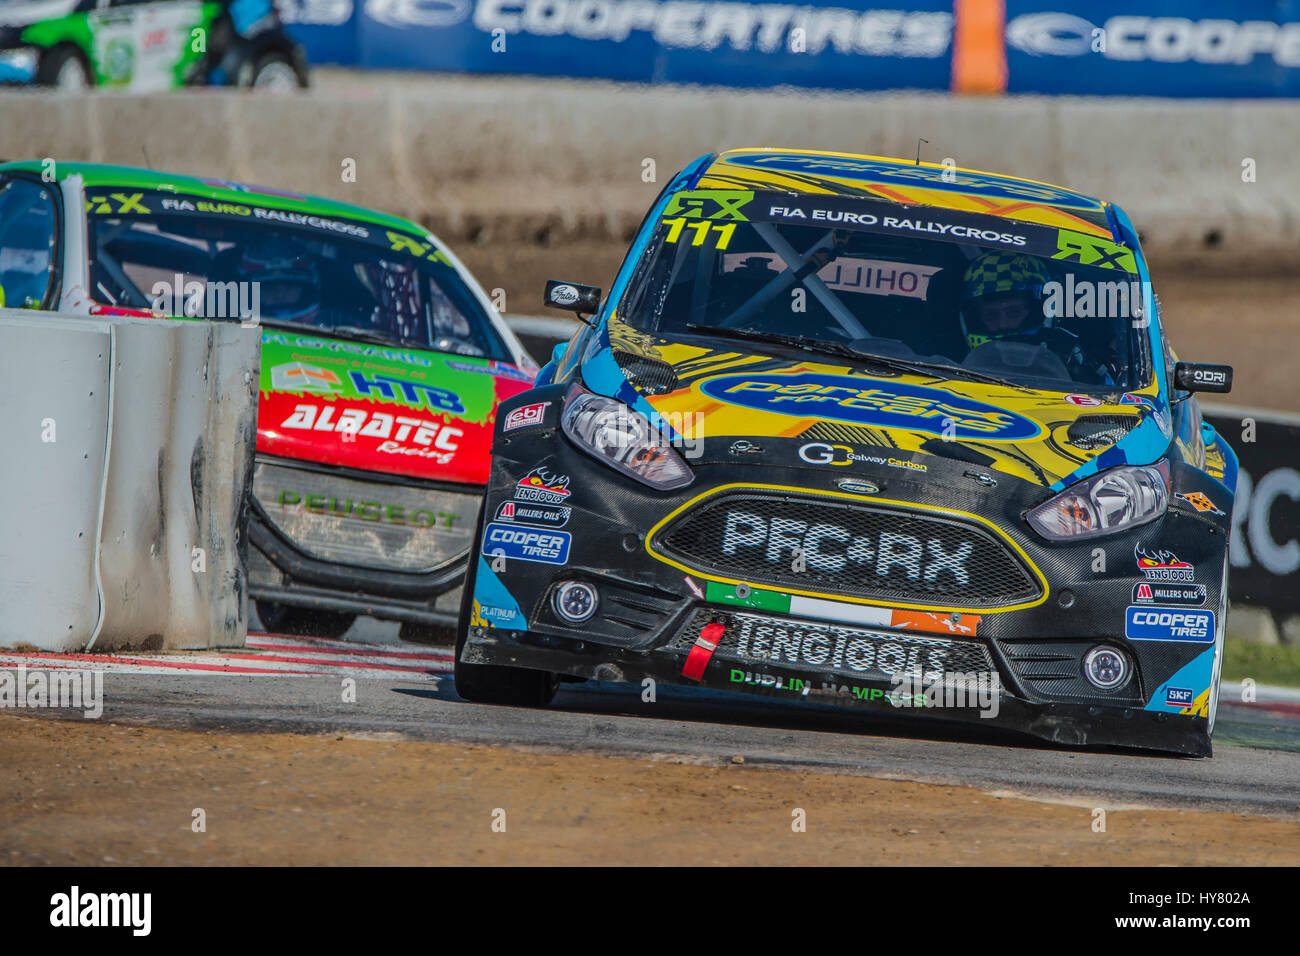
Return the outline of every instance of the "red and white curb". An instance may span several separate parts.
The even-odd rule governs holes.
[[[345,677],[431,681],[452,671],[453,650],[403,644],[384,645],[284,635],[248,633],[245,648],[214,651],[189,651],[146,653],[132,652],[105,654],[0,651],[0,670],[22,666],[31,669],[64,669],[151,674],[183,673],[264,676]]]
[[[1243,683],[1223,681],[1220,690],[1220,706],[1245,709],[1250,708],[1267,711],[1276,714],[1300,718],[1300,689],[1265,685],[1256,685],[1252,688],[1254,699],[1250,701],[1243,701]]]

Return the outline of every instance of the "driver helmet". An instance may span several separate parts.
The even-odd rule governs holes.
[[[989,341],[1034,331],[1051,324],[1042,307],[1043,287],[1052,278],[1043,263],[1033,256],[1010,252],[995,251],[984,254],[971,262],[965,271],[962,295],[962,324],[968,347],[972,349]]]
[[[312,324],[319,315],[321,292],[321,271],[318,257],[302,249],[295,249],[291,244],[266,243],[244,246],[235,260],[235,269],[240,280],[254,283],[262,317]]]

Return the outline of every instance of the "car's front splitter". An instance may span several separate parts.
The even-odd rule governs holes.
[[[597,644],[484,627],[471,627],[461,658],[465,663],[502,665],[549,671],[585,679],[641,684],[647,679],[671,685],[704,687],[790,701],[818,702],[880,713],[905,714],[1014,730],[1063,746],[1136,748],[1205,757],[1213,755],[1206,718],[1144,710],[1140,707],[1104,707],[1089,703],[1036,703],[1020,699],[1000,686],[991,697],[989,685],[946,686],[915,684],[842,673],[810,675],[808,671],[770,662],[757,663],[722,654],[713,654],[697,680],[682,675],[692,651],[673,645],[650,651],[630,653]]]

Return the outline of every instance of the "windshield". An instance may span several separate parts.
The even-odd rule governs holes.
[[[90,214],[90,277],[93,298],[104,304],[196,317],[247,320],[252,313],[264,325],[302,327],[345,337],[507,361],[513,360],[472,291],[444,255],[425,240],[362,223],[172,197],[159,201],[148,195],[135,203],[147,211],[138,215]],[[171,208],[188,207],[185,213],[159,213],[164,201]],[[204,215],[202,209],[244,210]]]
[[[681,199],[716,191],[701,191],[671,200],[617,310],[622,320],[645,332],[744,338],[840,355],[877,356],[897,364],[938,365],[958,376],[993,378],[1033,388],[1067,391],[1114,391],[1141,388],[1151,378],[1143,298],[1132,251],[1092,235],[953,211],[833,197],[762,195],[744,202],[714,199],[719,218],[707,219],[711,207],[705,199]],[[678,209],[692,211],[701,219],[671,214]]]

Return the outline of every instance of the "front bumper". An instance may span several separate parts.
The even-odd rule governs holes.
[[[258,455],[249,512],[248,549],[249,594],[254,598],[288,605],[420,624],[448,626],[456,622],[470,536],[481,502],[476,489],[463,489]],[[412,547],[411,537],[431,532],[424,524],[426,513],[429,521],[464,525],[463,542],[429,552],[434,556],[422,568],[418,559],[402,559],[401,552]],[[295,510],[319,517],[341,512],[339,542],[332,550],[319,522],[305,533],[301,524],[285,518]],[[285,480],[274,484],[266,479],[268,466],[274,476],[296,477],[317,494],[284,492]],[[384,548],[365,547],[373,525],[373,537],[383,536]],[[412,507],[421,502],[430,502],[427,508]]]
[[[985,470],[934,454],[840,467],[801,462],[798,439],[762,439],[762,449],[729,453],[732,438],[706,440],[690,487],[661,494],[617,474],[579,451],[548,421],[497,438],[481,533],[475,543],[473,613],[462,660],[541,669],[583,678],[676,683],[999,725],[1062,744],[1141,747],[1194,755],[1210,755],[1208,710],[1215,653],[1221,649],[1224,525],[1181,507],[1128,533],[1069,544],[1044,542],[1029,530],[1021,516],[1049,494],[1040,486],[998,473],[995,488],[975,478]],[[919,515],[973,537],[984,533],[1010,558],[997,568],[998,594],[942,576],[957,539],[921,551],[932,563],[909,565],[896,548],[909,535],[895,532],[888,562],[880,531],[865,533],[885,578],[916,573],[915,585],[884,596],[847,587],[826,564],[792,573],[776,561],[740,567],[735,555],[753,544],[753,554],[771,555],[777,522],[808,537],[814,521],[799,519],[810,502],[861,511],[890,507],[909,520]],[[771,535],[754,545],[760,525],[731,527],[733,553],[706,560],[699,549],[719,540],[720,521],[695,536],[670,534],[677,523],[736,490],[784,496],[767,520]],[[566,623],[554,606],[556,585],[575,578],[592,584],[601,596],[598,614],[581,624]],[[1120,649],[1130,664],[1129,677],[1111,690],[1099,690],[1084,677],[1084,657],[1100,644]],[[1193,619],[1210,627],[1173,629],[1158,622],[1178,619],[1161,607],[1172,580]],[[1142,570],[1138,551],[1176,554],[1178,569]],[[713,628],[699,675],[687,662],[709,623]],[[521,493],[521,482],[539,474],[557,490]],[[1201,473],[1178,465],[1175,481],[1194,482]],[[846,477],[858,481],[856,495],[841,490]],[[823,544],[837,532],[818,523]],[[1007,569],[1014,563],[1025,572],[1018,580]],[[803,557],[826,558],[814,545]]]

